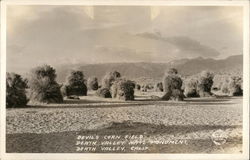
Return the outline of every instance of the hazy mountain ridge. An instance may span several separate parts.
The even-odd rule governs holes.
[[[119,71],[123,76],[129,79],[137,79],[143,77],[158,79],[162,78],[165,72],[168,68],[173,67],[177,68],[180,74],[188,76],[188,75],[192,75],[200,72],[203,70],[210,70],[217,73],[226,72],[230,73],[235,72],[238,74],[242,74],[243,66],[243,55],[238,55],[234,56],[231,56],[225,59],[217,60],[209,58],[207,59],[198,57],[194,59],[183,59],[172,61],[168,63],[152,63],[148,62],[126,63],[107,63],[101,64],[69,65],[63,65],[56,68],[58,77],[56,78],[60,82],[64,82],[68,73],[72,69],[78,69],[83,71],[86,77],[95,76],[100,80],[107,72],[115,70]]]

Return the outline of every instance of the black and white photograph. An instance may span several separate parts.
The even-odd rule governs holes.
[[[249,90],[243,86],[249,86],[249,68],[245,68],[245,58],[250,58],[244,47],[244,26],[246,19],[245,10],[247,5],[162,5],[156,4],[134,5],[124,4],[96,5],[78,4],[64,5],[59,3],[55,4],[13,4],[5,5],[6,39],[5,68],[4,79],[5,95],[4,93],[5,106],[1,106],[4,118],[4,145],[6,154],[28,153],[76,153],[81,155],[90,154],[132,154],[140,156],[140,154],[195,154],[216,155],[225,154],[244,155],[244,123],[250,123],[245,120],[249,105]]]

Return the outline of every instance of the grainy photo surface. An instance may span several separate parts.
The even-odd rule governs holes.
[[[243,6],[125,6],[47,5],[7,5],[7,14],[6,88],[6,153],[163,153],[242,154],[243,87]]]

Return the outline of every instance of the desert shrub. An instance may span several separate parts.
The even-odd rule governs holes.
[[[197,91],[200,97],[205,97],[210,96],[212,95],[211,90],[213,84],[213,80],[214,74],[212,72],[206,71],[202,71],[198,77],[198,80]]]
[[[116,80],[115,80],[111,88],[112,98],[116,98],[122,100],[134,100],[134,93],[135,83],[132,81],[124,79],[118,79]]]
[[[164,100],[176,100],[180,101],[184,99],[184,95],[182,89],[181,91],[182,84],[182,80],[178,74],[177,70],[175,71],[174,69],[170,69],[165,75],[163,79],[163,90],[165,93],[163,97],[161,98]]]
[[[241,96],[243,95],[242,84],[242,78],[238,76],[234,76],[230,78],[229,85],[229,90],[230,96]]]
[[[163,92],[163,83],[161,82],[157,82],[159,83],[156,83],[155,87],[154,87],[156,92]]]
[[[89,89],[94,90],[98,90],[99,86],[98,85],[98,79],[95,77],[90,77],[88,80],[87,84],[88,84]]]
[[[192,77],[192,78],[187,79],[185,80],[184,95],[187,97],[199,97],[199,94],[197,92],[197,87],[198,81],[197,79]]]
[[[100,88],[96,91],[96,95],[103,98],[112,98],[111,95],[110,90],[107,88]]]
[[[224,93],[230,96],[241,96],[243,95],[242,84],[242,78],[238,76],[233,76],[231,77],[226,81],[223,83],[221,90],[223,94]]]
[[[56,81],[56,73],[55,69],[48,65],[43,65],[45,66],[41,66],[34,68],[31,72],[31,73],[28,85],[29,87],[30,93],[29,95],[32,102],[51,103],[58,103],[63,102],[63,98],[60,91],[60,86]]]
[[[22,107],[26,106],[26,105],[28,101],[27,96],[26,98],[26,93],[25,89],[27,88],[27,83],[20,75],[13,73],[7,73],[6,78],[6,107],[9,108],[14,107],[12,108]]]
[[[74,71],[71,71],[66,80],[66,88],[67,96],[73,95],[80,96],[86,96],[87,94],[87,87],[85,83],[84,75],[82,71],[72,70]]]
[[[110,89],[112,85],[115,80],[121,77],[121,74],[119,72],[115,71],[111,72],[110,72],[105,75],[102,80],[102,88],[106,88]]]

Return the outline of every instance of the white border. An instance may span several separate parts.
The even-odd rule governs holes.
[[[201,1],[169,0],[165,1],[151,0],[116,0],[70,0],[36,0],[3,0],[1,3],[1,93],[0,101],[1,103],[1,111],[0,115],[1,119],[1,159],[8,160],[13,159],[26,159],[24,160],[33,159],[37,159],[41,160],[50,159],[101,159],[105,160],[110,159],[119,159],[123,160],[128,159],[156,159],[154,160],[163,159],[230,159],[239,160],[245,160],[249,159],[249,60],[250,62],[249,55],[249,1],[247,0],[230,1],[220,0]],[[6,104],[5,99],[6,81],[5,83],[6,75],[6,7],[7,5],[114,5],[118,6],[122,5],[139,6],[151,5],[156,6],[240,6],[244,7],[244,30],[243,34],[244,38],[243,47],[243,84],[244,88],[243,105],[243,134],[244,132],[243,141],[243,154],[100,154],[102,153],[94,154],[86,154],[82,153],[66,154],[65,153],[49,154],[41,153],[43,154],[38,154],[34,153],[30,154],[17,153],[19,154],[11,153],[6,153],[5,147],[6,137],[6,124],[6,110],[5,108]]]

